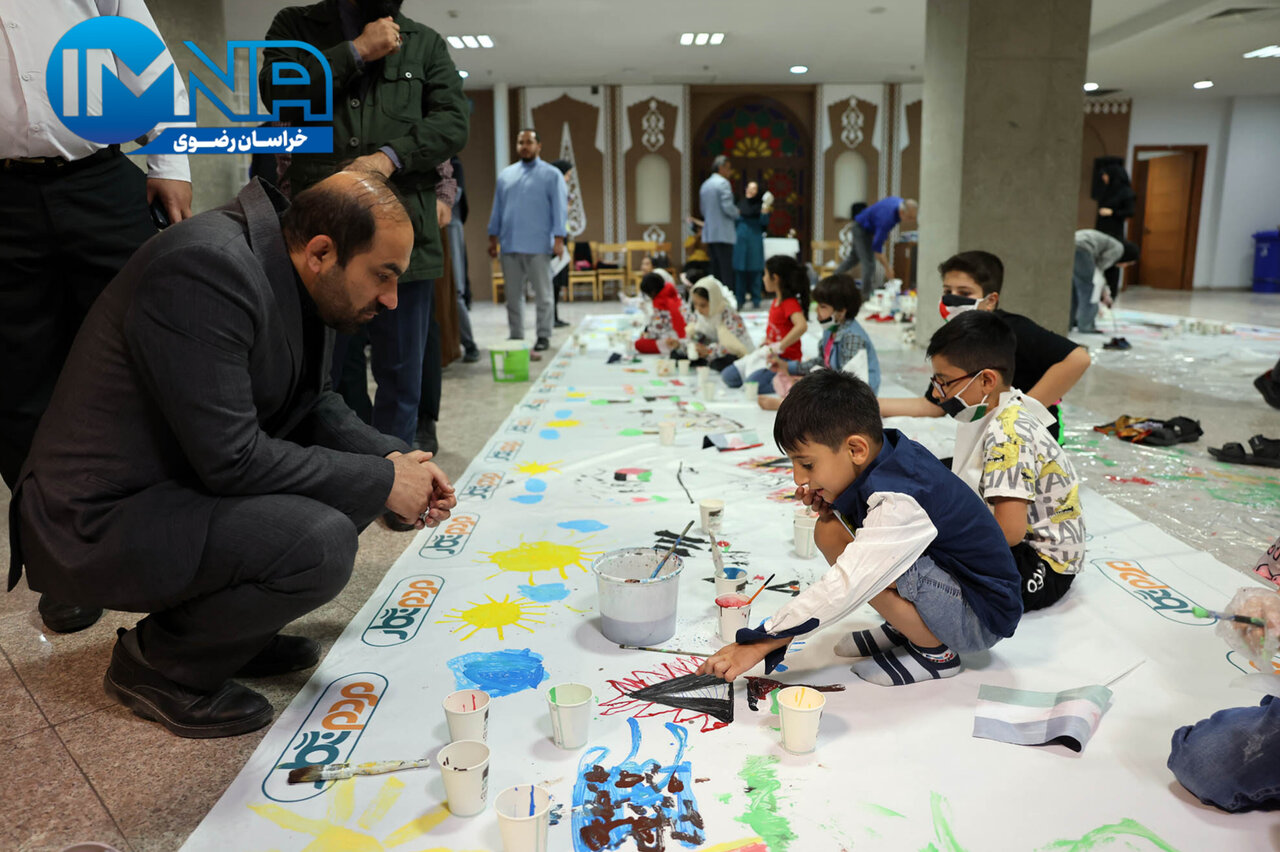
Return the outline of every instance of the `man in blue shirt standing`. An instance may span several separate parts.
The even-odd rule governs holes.
[[[713,162],[713,172],[700,187],[700,205],[703,218],[702,239],[708,250],[711,275],[728,286],[733,286],[734,280],[733,261],[733,249],[736,239],[736,219],[741,215],[734,201],[732,188],[728,178],[732,170],[728,156],[718,155]]]
[[[867,207],[854,218],[851,229],[851,251],[835,272],[846,273],[856,264],[861,264],[861,287],[864,299],[869,298],[875,287],[878,277],[875,262],[879,262],[887,279],[895,278],[894,270],[884,251],[884,245],[891,231],[902,221],[914,227],[918,216],[918,203],[913,199],[903,199],[897,196],[889,196]]]
[[[505,284],[510,339],[521,340],[524,336],[523,306],[526,282],[533,284],[535,294],[537,339],[533,350],[542,351],[549,347],[554,312],[550,255],[560,256],[565,250],[567,208],[563,177],[558,169],[540,159],[541,143],[536,131],[524,128],[516,137],[519,161],[505,168],[498,176],[489,228],[489,256],[500,257]]]

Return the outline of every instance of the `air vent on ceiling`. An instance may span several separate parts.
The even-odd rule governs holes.
[[[1267,6],[1265,7],[1234,7],[1226,9],[1209,16],[1202,20],[1207,21],[1228,18],[1238,19],[1262,13],[1277,12],[1277,7],[1273,6]]]

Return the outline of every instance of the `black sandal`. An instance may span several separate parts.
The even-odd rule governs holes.
[[[1238,442],[1225,443],[1221,448],[1208,448],[1209,454],[1215,459],[1225,463],[1273,467],[1280,468],[1280,458],[1266,455],[1267,450],[1274,449],[1263,445],[1264,455],[1258,455],[1256,451],[1260,445],[1258,439],[1265,441],[1270,440],[1258,435],[1250,439],[1251,448],[1255,449],[1255,454],[1246,453],[1243,446]],[[1276,441],[1272,444],[1280,444],[1280,441]]]

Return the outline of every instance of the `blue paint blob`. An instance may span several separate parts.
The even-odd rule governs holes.
[[[609,528],[606,524],[593,520],[586,519],[580,520],[567,521],[558,523],[557,526],[561,528],[586,533],[597,532]]]
[[[775,671],[780,672],[784,672],[788,670],[788,668],[785,664],[781,664],[781,663],[776,666]]]
[[[539,433],[540,437],[547,440],[557,440],[560,436],[558,430],[554,429],[542,429]]]
[[[522,585],[518,586],[520,593],[530,600],[541,603],[548,603],[563,600],[569,596],[570,591],[562,582],[542,585]]]
[[[527,494],[510,498],[514,501],[520,503],[529,505],[538,503],[542,501],[544,495],[538,494]]]
[[[746,573],[744,569],[738,568],[725,568],[723,572],[725,577],[728,579],[740,579],[744,577]]]
[[[481,689],[493,697],[502,697],[528,689],[533,689],[549,677],[543,666],[543,657],[528,649],[516,650],[507,649],[494,652],[475,652],[462,655],[449,660],[448,665],[453,672],[458,689]]]
[[[535,478],[531,478],[526,482],[525,487],[527,491],[538,493],[544,492],[547,488],[547,484],[545,481]]]
[[[573,415],[573,411],[570,409],[563,409],[557,410],[554,414],[556,419],[560,419],[569,418]]]

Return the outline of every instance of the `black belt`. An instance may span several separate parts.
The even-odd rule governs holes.
[[[112,145],[99,150],[85,157],[75,160],[68,160],[62,157],[11,158],[0,160],[0,170],[22,174],[35,174],[46,175],[67,174],[109,160],[118,154],[120,150],[119,145]]]

